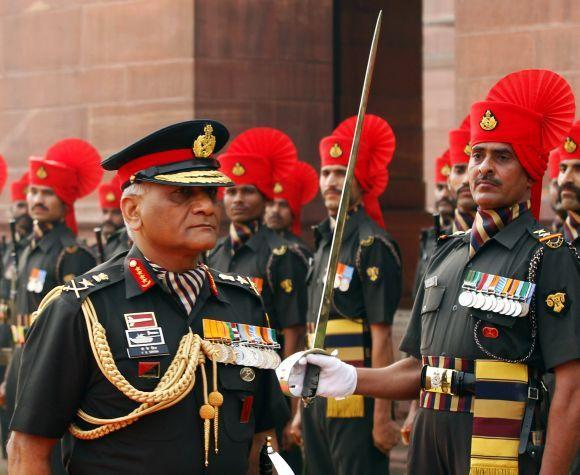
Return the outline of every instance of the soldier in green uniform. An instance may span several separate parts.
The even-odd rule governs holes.
[[[265,204],[275,198],[275,192],[282,186],[280,180],[294,171],[298,161],[295,146],[288,136],[277,129],[262,127],[247,130],[235,138],[220,159],[223,171],[236,184],[225,191],[223,202],[225,212],[230,221],[229,235],[219,240],[216,246],[208,255],[207,264],[222,271],[237,273],[249,277],[260,293],[272,325],[282,335],[282,355],[287,356],[304,348],[305,320],[307,305],[306,276],[308,269],[308,255],[302,246],[285,238],[275,231],[262,224]],[[282,455],[299,473],[301,459],[299,451],[292,447],[292,438],[290,434],[290,424],[277,428],[283,450]],[[294,403],[293,412],[298,407]]]
[[[199,264],[199,254],[215,245],[218,225],[215,209],[216,187],[232,184],[218,169],[219,163],[211,157],[229,138],[226,128],[215,121],[190,121],[170,126],[144,138],[102,162],[104,168],[117,171],[124,188],[121,208],[136,245],[127,253],[119,255],[53,291],[41,305],[26,342],[22,359],[18,403],[12,422],[9,460],[11,473],[48,473],[48,451],[62,435],[64,460],[69,473],[98,474],[190,473],[245,474],[254,437],[272,428],[277,420],[287,418],[285,403],[271,367],[275,362],[267,345],[274,347],[275,337],[268,324],[259,298],[250,282],[241,276],[215,271]]]
[[[102,213],[102,222],[100,228],[100,236],[97,234],[97,239],[102,241],[96,244],[95,254],[98,255],[102,253],[102,261],[106,260],[116,254],[129,250],[131,246],[124,223],[120,207],[121,189],[117,177],[114,177],[111,181],[103,183],[99,186],[99,200]],[[98,250],[102,245],[102,251]]]
[[[6,378],[6,370],[10,361],[14,344],[10,322],[11,318],[15,318],[15,300],[17,288],[17,261],[28,242],[28,238],[32,231],[32,221],[28,212],[26,197],[28,182],[28,171],[18,180],[13,181],[10,185],[10,195],[11,199],[10,214],[13,221],[11,225],[11,239],[2,258],[2,276],[0,280],[0,345],[2,353],[2,362],[0,376],[2,383],[0,387],[0,399],[1,403],[0,414],[0,422],[2,434],[2,448],[4,455],[8,437],[9,413],[6,406],[13,408],[14,400],[6,401],[5,396]]]
[[[548,70],[527,70],[509,75],[493,87],[485,101],[473,104],[471,111],[471,157],[468,170],[470,185],[478,210],[472,229],[440,240],[416,300],[401,350],[413,355],[389,367],[375,370],[355,368],[329,356],[309,355],[304,360],[322,367],[318,394],[335,397],[362,394],[398,399],[415,398],[420,387],[420,407],[414,426],[409,455],[408,473],[458,475],[537,474],[542,453],[541,474],[566,474],[578,446],[580,423],[578,375],[580,368],[580,326],[578,299],[580,292],[580,261],[577,251],[564,242],[563,236],[543,229],[536,221],[541,201],[541,181],[547,166],[547,155],[566,135],[574,116],[574,95],[565,80]],[[556,384],[549,411],[547,432],[538,409],[545,400],[539,377],[544,371],[555,371]],[[300,391],[304,365],[295,365],[296,392]]]
[[[33,231],[19,257],[17,294],[15,307],[17,313],[12,321],[12,329],[16,348],[6,374],[6,390],[7,410],[11,416],[15,407],[22,345],[31,322],[32,315],[46,294],[54,287],[70,281],[74,276],[82,274],[95,265],[96,261],[91,252],[80,244],[76,238],[77,228],[74,207],[75,200],[94,191],[100,180],[103,172],[100,166],[100,157],[96,149],[81,139],[65,139],[54,144],[47,152],[44,158],[31,157],[29,163],[29,183],[27,191],[27,202],[33,222]],[[63,473],[58,448],[53,453],[53,473]]]
[[[395,147],[395,137],[387,122],[377,116],[367,115],[364,122],[348,220],[345,228],[335,283],[334,302],[328,327],[327,348],[338,350],[340,356],[357,366],[366,367],[387,365],[394,361],[391,334],[394,314],[399,302],[401,291],[401,257],[397,244],[385,230],[378,199],[387,186],[388,178],[387,167],[392,158]],[[388,451],[398,442],[400,435],[399,428],[393,420],[390,401],[351,396],[345,399],[315,400],[313,405],[301,410],[301,422],[306,458],[308,474],[384,474],[389,472]],[[355,116],[342,122],[329,137],[322,139],[320,146],[321,165],[320,188],[329,217],[315,228],[316,248],[313,267],[309,280],[309,308],[308,317],[309,333],[313,331],[320,303],[322,289],[328,262],[334,223],[354,134]],[[299,433],[299,421],[295,421],[295,431]]]
[[[301,232],[301,209],[315,197],[318,191],[318,175],[312,166],[304,162],[296,161],[293,172],[285,176],[275,178],[272,200],[266,202],[264,216],[264,223],[268,228],[273,230],[292,243],[299,245],[304,254],[310,258],[312,254],[306,243],[300,238]]]
[[[580,142],[580,121],[577,121],[570,131],[564,142],[560,146],[559,151],[559,174],[557,179],[561,204],[566,213],[566,217],[562,226],[562,231],[566,240],[573,245],[576,249],[580,249]]]

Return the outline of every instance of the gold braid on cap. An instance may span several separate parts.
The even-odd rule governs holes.
[[[105,328],[100,324],[94,306],[87,296],[81,306],[88,332],[89,340],[94,357],[103,375],[121,392],[131,400],[140,403],[138,407],[125,416],[109,419],[93,417],[81,409],[77,410],[77,417],[98,427],[88,430],[83,430],[73,423],[69,427],[69,431],[74,437],[84,440],[94,440],[132,424],[144,416],[169,408],[184,399],[193,389],[196,381],[196,370],[200,366],[204,383],[204,401],[210,401],[216,410],[223,402],[223,396],[217,390],[217,364],[216,355],[219,350],[211,342],[204,340],[190,329],[181,339],[176,354],[167,370],[154,390],[150,392],[138,390],[128,382],[118,369],[107,341]],[[59,297],[64,286],[58,286],[47,294],[40,304],[38,310],[32,314],[35,321],[51,301]],[[205,381],[205,365],[206,357],[213,361],[214,386],[212,393],[208,396]],[[209,439],[209,422],[215,417],[213,412],[210,417],[200,414],[204,422],[206,465],[208,465]],[[217,429],[215,441],[217,451]]]

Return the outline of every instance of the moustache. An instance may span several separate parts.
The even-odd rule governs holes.
[[[324,191],[323,196],[327,196],[329,194],[339,194],[339,196],[342,192],[342,190],[332,187],[333,188],[328,188],[328,189]]]
[[[447,197],[444,197],[436,201],[436,206],[438,206],[443,204],[447,204],[451,206],[454,206],[454,204],[451,199]]]
[[[474,181],[476,186],[483,182],[487,182],[493,185],[497,186],[501,186],[502,182],[496,178],[495,178],[491,176],[488,176],[484,177],[478,178]]]
[[[32,207],[32,210],[40,209],[46,211],[48,211],[48,208],[45,206],[41,204],[37,204]]]
[[[561,193],[564,191],[569,191],[575,193],[578,200],[580,201],[580,187],[578,187],[570,183],[566,183],[560,187],[558,196],[561,200]]]

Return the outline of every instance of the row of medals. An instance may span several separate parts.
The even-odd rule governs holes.
[[[525,296],[521,297],[509,297],[502,291],[505,289],[499,289],[496,287],[492,293],[483,289],[479,291],[470,289],[475,285],[472,281],[466,280],[462,287],[464,290],[459,296],[458,302],[464,307],[475,308],[484,311],[489,311],[512,317],[522,317],[527,315],[529,311],[529,302],[533,293],[536,285],[528,282],[529,286]],[[471,278],[475,275],[471,273]],[[467,275],[469,280],[470,274]]]
[[[250,346],[242,344],[227,344],[213,341],[216,348],[216,360],[220,363],[254,367],[262,369],[275,369],[279,366],[281,359],[277,352],[272,348],[257,346]]]

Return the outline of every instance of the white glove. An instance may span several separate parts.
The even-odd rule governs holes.
[[[301,396],[306,372],[306,363],[315,365],[321,368],[316,396],[341,398],[353,394],[357,383],[357,373],[355,367],[345,363],[336,357],[319,354],[310,354],[302,358],[293,367],[288,380],[291,392],[296,397]]]

